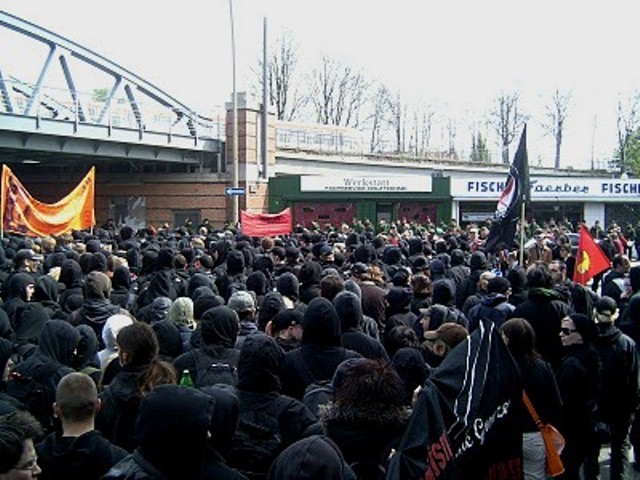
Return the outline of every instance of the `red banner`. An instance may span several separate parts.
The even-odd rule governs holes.
[[[576,257],[574,276],[573,281],[582,285],[586,285],[591,278],[599,273],[608,269],[611,267],[611,263],[604,253],[592,238],[584,223],[580,229],[580,233],[578,251]]]
[[[277,214],[263,214],[241,211],[241,229],[243,234],[254,237],[260,237],[281,235],[290,234],[292,231],[292,217],[290,208],[288,208]]]
[[[7,166],[3,164],[1,180],[1,192],[0,209],[4,231],[34,236],[58,235],[73,230],[80,230],[88,228],[95,224],[94,202],[95,180],[95,166],[89,172],[69,194],[54,204],[46,204],[32,197],[24,186]]]

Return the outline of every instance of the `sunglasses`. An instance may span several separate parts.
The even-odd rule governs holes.
[[[560,329],[560,332],[564,335],[569,335],[572,333],[577,332],[577,329],[573,329],[565,327],[564,327]]]

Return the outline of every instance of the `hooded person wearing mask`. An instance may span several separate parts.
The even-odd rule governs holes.
[[[34,290],[33,301],[41,304],[47,311],[49,318],[66,319],[66,314],[63,313],[58,302],[59,298],[59,285],[54,278],[48,275],[43,275],[36,280]]]
[[[340,293],[334,298],[333,303],[341,323],[341,345],[345,348],[356,352],[369,359],[377,359],[386,363],[390,360],[382,344],[362,331],[363,317],[360,298],[354,293],[345,291]]]
[[[302,399],[306,387],[311,384],[323,380],[330,380],[335,370],[340,363],[348,358],[361,357],[358,353],[341,347],[341,338],[340,319],[332,303],[326,299],[321,297],[312,300],[304,314],[303,325],[303,333],[300,348],[288,352],[285,356],[280,375],[283,393],[297,399]]]
[[[87,276],[85,286],[85,299],[83,305],[77,310],[71,313],[68,320],[73,325],[78,325],[83,324],[88,325],[95,331],[97,339],[102,339],[102,330],[107,319],[113,315],[118,314],[127,314],[128,312],[117,305],[112,304],[110,299],[111,287],[111,282],[108,276],[102,272],[92,271]],[[104,347],[103,343],[99,347]]]
[[[16,312],[16,320],[15,331],[13,339],[14,345],[14,350],[18,359],[24,360],[30,356],[35,350],[37,346],[39,336],[44,326],[50,319],[45,308],[38,303],[30,302],[18,308]]]
[[[242,347],[238,364],[238,380],[237,394],[239,401],[239,423],[231,443],[227,459],[231,465],[251,478],[264,478],[277,454],[293,442],[302,438],[305,430],[316,422],[316,418],[301,402],[280,393],[281,385],[278,375],[284,354],[273,338],[263,335],[254,335],[247,338]],[[274,442],[265,442],[260,432],[266,430],[273,434]]]
[[[131,311],[136,303],[137,297],[133,290],[132,284],[131,273],[128,267],[124,265],[120,265],[115,269],[111,278],[112,285],[112,289],[110,297],[112,303],[119,306],[124,309]]]
[[[59,303],[64,312],[68,314],[72,312],[67,306],[67,302],[68,298],[74,295],[84,296],[83,290],[84,278],[81,267],[77,261],[72,259],[68,259],[63,262],[61,269],[59,280],[65,287],[59,298]]]
[[[6,295],[2,307],[7,314],[14,328],[15,328],[16,316],[16,312],[20,307],[24,307],[27,303],[31,301],[34,291],[34,279],[29,273],[15,273],[8,279]]]
[[[197,390],[171,385],[160,385],[152,390],[144,399],[140,407],[140,412],[135,425],[135,434],[138,446],[134,452],[115,465],[103,478],[106,480],[125,479],[129,480],[147,478],[170,480],[196,480],[202,478],[203,466],[215,400],[210,396]]]
[[[224,371],[220,368],[220,378],[212,371],[211,379],[224,380],[223,376],[227,377],[225,371],[230,373],[229,384],[234,385],[237,380],[237,370],[240,351],[234,348],[239,330],[238,317],[235,311],[225,306],[217,306],[206,311],[202,316],[200,323],[202,339],[202,346],[184,353],[176,358],[173,363],[178,375],[188,370],[196,386],[201,387],[212,385],[206,378],[209,367],[214,364],[225,365]],[[234,376],[236,380],[232,380]]]
[[[53,414],[51,407],[55,399],[56,386],[62,377],[74,371],[72,367],[74,360],[75,351],[80,339],[80,334],[77,329],[66,322],[61,320],[49,320],[44,326],[38,340],[38,346],[33,354],[14,368],[12,377],[7,386],[6,393],[13,396],[26,405],[34,416],[38,419],[46,430],[51,430],[53,425]],[[41,390],[37,395],[25,388],[24,381],[36,383]],[[28,398],[21,398],[25,393]]]

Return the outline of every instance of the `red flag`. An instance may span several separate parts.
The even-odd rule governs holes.
[[[290,207],[277,214],[263,214],[241,211],[241,228],[243,234],[254,237],[258,237],[280,235],[290,234],[292,231],[292,220]]]
[[[586,285],[591,278],[599,273],[608,269],[611,267],[611,262],[592,238],[589,232],[584,224],[582,224],[580,230],[579,244],[576,259],[573,281],[582,285]]]

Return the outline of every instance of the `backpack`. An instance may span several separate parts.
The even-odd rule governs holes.
[[[51,391],[47,386],[30,376],[22,375],[17,372],[13,372],[8,381],[4,392],[22,403],[25,407],[41,424],[47,432],[52,430],[53,426],[53,415],[52,406],[55,400],[55,391]],[[53,370],[49,373],[53,374],[56,370]]]
[[[308,385],[305,390],[304,394],[302,398],[302,402],[314,415],[319,416],[320,407],[328,404],[333,400],[334,390],[331,380],[323,380],[319,381],[316,381]]]
[[[229,450],[226,459],[228,464],[239,471],[251,480],[265,479],[271,465],[283,448],[279,420],[280,415],[285,411],[292,399],[284,396],[278,396],[265,410],[248,410],[240,412],[235,433],[231,441]]]
[[[197,388],[207,386],[211,386],[217,384],[224,384],[236,387],[238,383],[238,376],[237,367],[229,362],[235,350],[230,349],[222,356],[217,358],[211,357],[205,354],[197,355],[192,349],[191,353],[193,357],[195,366],[194,383]]]

